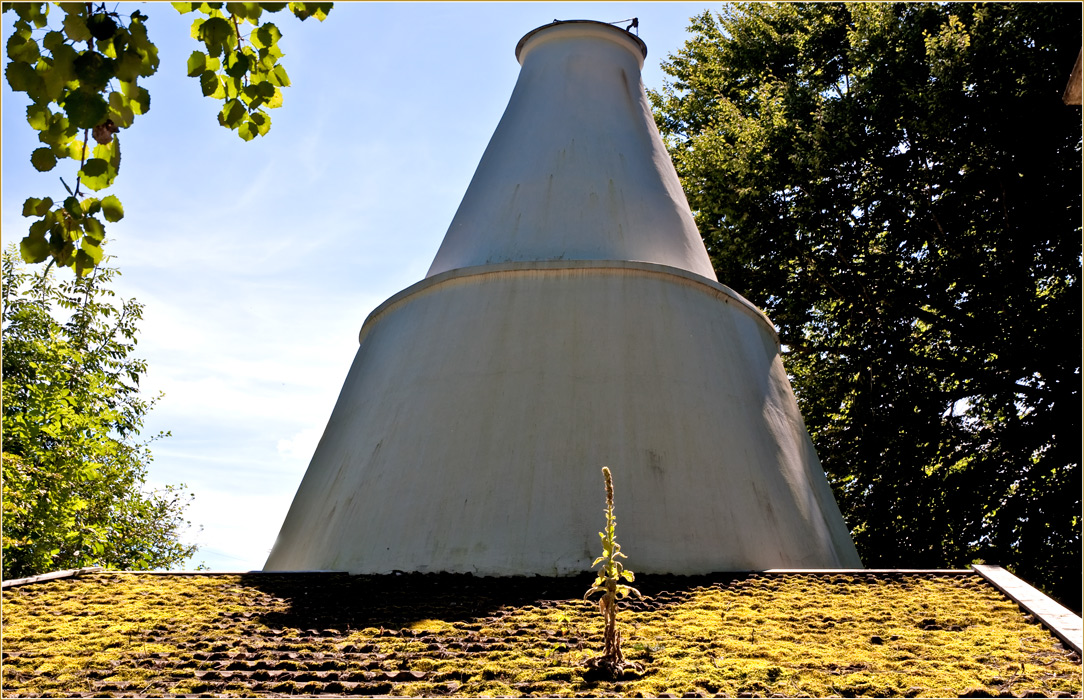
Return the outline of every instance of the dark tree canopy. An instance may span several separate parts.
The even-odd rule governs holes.
[[[673,81],[651,99],[720,279],[764,309],[777,325],[801,410],[866,566],[963,567],[979,559],[1004,566],[1081,610],[1081,109],[1060,101],[1081,42],[1081,5],[1050,3],[972,4],[809,4],[740,4],[694,18],[689,42],[663,65]]]

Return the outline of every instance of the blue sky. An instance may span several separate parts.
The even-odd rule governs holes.
[[[650,49],[642,75],[647,88],[661,88],[664,77],[658,64],[683,44],[690,17],[717,5],[678,2],[442,3],[339,3],[324,23],[298,21],[285,11],[274,17],[291,82],[282,108],[273,111],[270,135],[247,143],[216,124],[217,103],[201,96],[197,81],[185,76],[187,56],[198,47],[188,34],[193,15],[181,15],[166,4],[139,5],[162,60],[158,74],[144,82],[152,96],[151,110],[121,134],[123,162],[112,192],[125,204],[125,219],[110,226],[106,250],[122,273],[116,290],[146,305],[137,354],[150,363],[143,385],[148,395],[165,393],[144,427],[146,436],[168,429],[172,436],[154,444],[150,485],[185,483],[196,496],[188,515],[204,529],[190,535],[202,547],[187,568],[202,562],[214,571],[261,568],[332,409],[357,348],[358,333],[369,312],[387,298],[424,277],[519,75],[513,51],[521,35],[555,19],[640,20],[639,34]],[[25,198],[60,195],[59,175],[74,178],[74,165],[39,174],[28,163],[37,138],[25,121],[26,95],[12,93],[4,82],[2,109],[2,227],[5,246],[22,238],[29,221],[19,216]],[[12,14],[3,18],[4,42],[12,31]],[[118,9],[128,15],[137,5],[123,2]]]

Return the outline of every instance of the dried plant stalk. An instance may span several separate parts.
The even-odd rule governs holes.
[[[607,466],[602,471],[605,483],[606,497],[606,529],[599,533],[604,553],[594,561],[592,566],[603,565],[592,586],[585,594],[585,599],[600,592],[599,608],[604,620],[604,650],[601,656],[589,659],[584,663],[590,668],[603,672],[612,677],[616,677],[629,668],[642,672],[642,665],[625,661],[621,649],[620,633],[617,629],[616,622],[619,600],[631,594],[641,596],[639,590],[619,582],[623,579],[631,583],[635,580],[633,572],[625,569],[619,558],[626,558],[616,540],[616,519],[614,515],[614,493],[611,473]]]

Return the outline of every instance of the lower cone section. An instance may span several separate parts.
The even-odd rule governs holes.
[[[420,282],[384,303],[365,323],[359,350],[328,425],[265,566],[268,570],[326,569],[365,573],[446,571],[493,575],[562,575],[587,571],[601,550],[597,533],[605,523],[601,466],[608,465],[614,474],[619,537],[634,572],[687,574],[770,568],[859,568],[861,564],[807,434],[779,356],[776,336],[766,318],[739,295],[702,277],[660,265],[587,261],[498,265],[454,270]]]

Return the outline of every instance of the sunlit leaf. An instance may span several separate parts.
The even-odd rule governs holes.
[[[94,147],[93,153],[94,157],[104,160],[114,168],[118,168],[121,160],[120,139],[115,137],[107,143],[103,144],[99,144]]]
[[[332,7],[332,3],[321,3],[311,2],[307,3],[299,2],[291,2],[289,5],[290,9],[298,19],[303,21],[311,16],[316,18],[320,21],[325,20]]]
[[[80,171],[80,176],[82,184],[93,191],[98,191],[111,185],[116,175],[116,168],[106,160],[101,158],[89,158]]]
[[[19,34],[13,34],[9,39],[7,43],[7,55],[11,60],[24,63],[35,64],[41,54],[37,43],[33,38],[25,38]]]
[[[268,133],[271,127],[271,117],[262,111],[257,111],[250,115],[251,120],[255,123],[258,130],[259,135],[264,136]]]
[[[193,51],[188,60],[187,65],[188,71],[187,76],[192,77],[199,76],[207,70],[207,54],[199,51]]]
[[[81,174],[84,178],[100,176],[106,172],[108,168],[108,164],[104,159],[96,158],[92,158],[87,160],[82,169]]]
[[[99,243],[104,240],[105,234],[105,230],[101,222],[94,218],[87,218],[85,221],[87,235]]]
[[[287,87],[291,84],[287,73],[284,67],[280,65],[277,65],[272,72],[271,81],[278,86]]]
[[[242,103],[238,99],[233,99],[226,102],[219,114],[219,122],[224,126],[233,129],[238,127],[247,114],[247,111]]]
[[[43,172],[51,170],[56,164],[57,160],[51,149],[46,147],[42,147],[34,150],[31,155],[31,163],[36,170]]]
[[[143,57],[137,50],[129,49],[119,56],[115,62],[114,67],[116,77],[119,81],[134,82],[140,77],[143,64]]]
[[[135,116],[128,99],[122,93],[114,91],[110,93],[108,102],[109,110],[109,117],[117,127],[126,128],[132,125]]]
[[[104,218],[111,223],[119,221],[123,218],[124,214],[123,206],[120,201],[116,196],[111,195],[104,198],[101,202],[101,206]]]
[[[117,31],[118,26],[111,16],[103,12],[99,12],[89,16],[86,20],[86,26],[93,38],[100,40],[106,40],[112,38]]]
[[[138,115],[143,114],[149,111],[151,98],[149,92],[144,88],[134,83],[128,82],[121,82],[122,93],[129,99],[129,103],[134,113]]]
[[[91,38],[91,34],[84,17],[80,14],[72,12],[66,15],[63,24],[63,29],[68,38],[76,42],[84,42]]]
[[[80,81],[81,88],[89,92],[98,92],[102,90],[113,76],[113,61],[102,54],[92,51],[86,51],[78,56],[73,63],[75,77]]]
[[[237,128],[238,136],[247,142],[259,135],[257,127],[251,119],[245,119]]]
[[[250,35],[250,40],[253,45],[258,48],[262,48],[274,46],[282,36],[280,31],[275,24],[268,22],[263,24]]]
[[[202,25],[206,22],[206,18],[199,17],[194,19],[190,29],[190,34],[191,38],[199,40],[200,38],[200,33]]]
[[[82,218],[83,212],[80,201],[74,196],[69,196],[62,204],[63,209],[76,218]]]
[[[43,81],[40,75],[35,71],[33,67],[26,63],[16,62],[9,62],[5,69],[5,76],[11,89],[17,92],[32,92],[36,90],[40,90],[43,85]]]
[[[64,33],[56,31],[51,31],[46,34],[42,41],[42,46],[48,51],[52,52],[65,43],[65,37]]]
[[[53,51],[53,57],[52,64],[43,75],[44,80],[45,98],[50,101],[58,101],[64,93],[68,86],[76,80],[74,64],[79,55],[77,51],[68,44],[64,44]],[[39,69],[43,67],[39,63]]]
[[[235,78],[240,78],[246,74],[250,67],[250,57],[239,51],[228,53],[225,62],[225,73],[229,76]]]
[[[52,199],[47,197],[43,199],[33,198],[28,198],[24,203],[22,213],[23,217],[34,216],[42,216],[51,209],[53,203]]]
[[[95,243],[95,239],[89,236],[85,236],[81,242],[80,250],[88,255],[91,259],[93,265],[95,266],[101,262],[103,254],[103,252],[99,244]],[[100,241],[102,239],[96,239]]]
[[[27,107],[27,120],[31,127],[39,131],[47,129],[50,123],[51,113],[48,106],[37,103],[33,103]]]
[[[242,80],[238,78],[234,78],[227,76],[220,76],[221,84],[224,90],[226,97],[232,100],[238,98],[243,85]]]
[[[107,102],[98,94],[77,90],[70,93],[63,105],[68,119],[72,125],[78,128],[90,128],[102,123],[108,110]]]
[[[89,271],[95,267],[96,263],[95,259],[85,250],[81,249],[77,251],[73,261],[73,266],[78,277],[83,277]],[[98,258],[100,261],[100,250]]]
[[[208,97],[213,97],[220,91],[224,96],[224,90],[222,90],[217,74],[211,70],[206,70],[199,76],[202,94]]]
[[[29,2],[25,3],[13,3],[11,6],[20,18],[31,23],[38,29],[45,27],[48,21],[48,17],[49,7],[48,3],[38,2]]]
[[[129,43],[129,50],[138,52],[143,58],[140,75],[146,77],[154,74],[157,70],[159,64],[158,51],[157,47],[149,41],[145,25],[140,22],[133,22],[129,27],[130,38]]]
[[[20,244],[20,253],[23,260],[28,263],[40,263],[46,260],[50,254],[50,248],[47,240],[43,234],[29,235],[23,238]]]
[[[80,208],[84,215],[85,214],[93,215],[99,212],[102,208],[102,204],[100,200],[89,196],[80,202]]]
[[[196,38],[204,42],[208,50],[209,55],[217,57],[232,48],[236,43],[235,31],[227,20],[217,17],[213,17],[208,19],[200,25]]]

